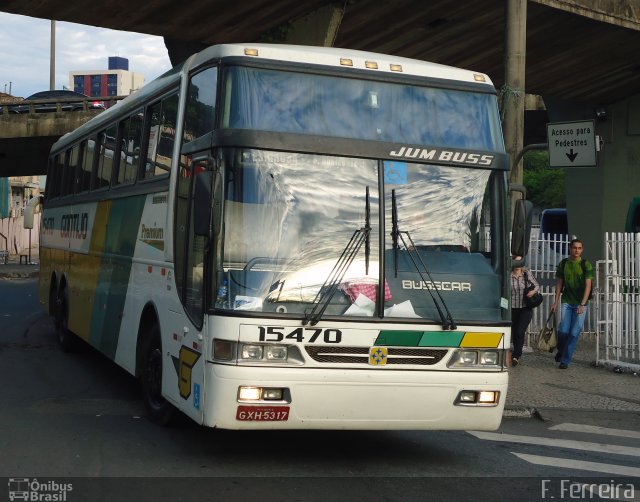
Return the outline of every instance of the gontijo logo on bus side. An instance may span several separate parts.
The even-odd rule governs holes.
[[[96,204],[82,204],[72,208],[66,207],[54,208],[48,209],[43,217],[41,225],[41,244],[56,248],[61,248],[76,252],[87,253],[89,249],[96,211]]]
[[[85,212],[81,213],[69,213],[61,215],[60,222],[59,235],[61,238],[86,239],[89,225],[89,218],[88,213]],[[42,220],[42,234],[52,236],[55,234],[56,224],[56,216],[48,216]]]

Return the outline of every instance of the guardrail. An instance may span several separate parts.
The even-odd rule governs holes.
[[[83,99],[75,98],[67,98],[28,100],[19,101],[11,103],[4,103],[0,104],[0,109],[3,115],[10,115],[17,114],[11,110],[17,106],[24,107],[29,106],[29,114],[37,114],[36,106],[44,105],[55,104],[56,108],[55,112],[61,113],[67,111],[62,109],[63,105],[70,103],[76,104],[82,102],[82,111],[88,111],[96,108],[89,108],[89,104],[99,101],[103,103],[106,109],[128,96],[100,96],[96,97],[88,97]]]

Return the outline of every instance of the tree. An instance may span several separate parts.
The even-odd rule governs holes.
[[[563,169],[549,168],[549,161],[548,152],[544,151],[531,151],[524,155],[524,171],[523,180],[524,184],[527,189],[527,197],[533,204],[542,208],[566,207],[565,180],[565,174]]]

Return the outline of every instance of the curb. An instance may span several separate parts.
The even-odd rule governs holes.
[[[39,270],[25,271],[0,271],[0,279],[12,279],[31,278],[35,278],[39,276]]]

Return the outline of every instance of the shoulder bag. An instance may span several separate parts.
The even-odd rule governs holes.
[[[537,348],[542,351],[552,352],[557,345],[556,324],[556,320],[555,313],[553,310],[549,315],[544,326],[540,331],[538,339]]]
[[[529,308],[535,308],[539,306],[543,301],[543,297],[539,291],[529,298],[528,293],[535,289],[535,285],[529,281],[528,277],[528,273],[526,270],[524,273],[525,284],[523,301],[525,306]]]

